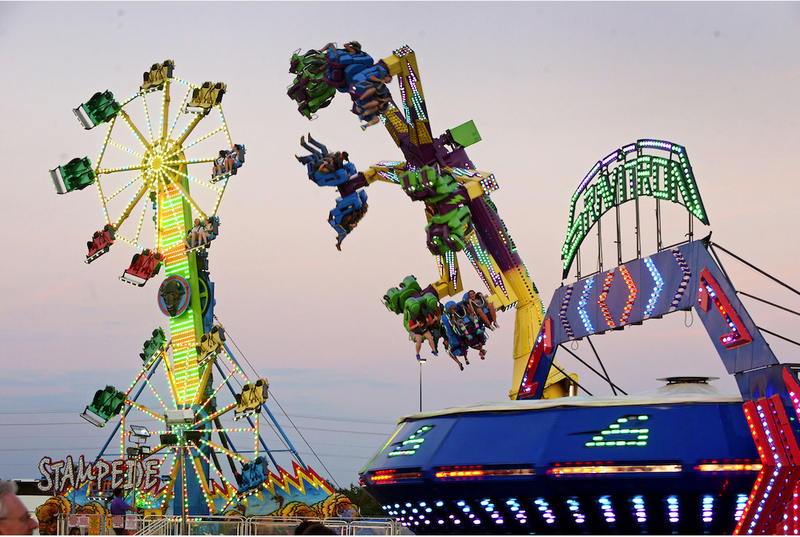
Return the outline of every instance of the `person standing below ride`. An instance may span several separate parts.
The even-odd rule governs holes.
[[[16,494],[17,486],[15,482],[11,481],[0,481],[0,535],[32,535],[34,530],[38,529],[38,523],[33,519],[25,506]]]
[[[123,498],[123,487],[117,487],[113,493],[114,497],[109,506],[109,510],[112,515],[125,515],[127,511],[137,512],[136,508],[128,504]],[[114,528],[115,534],[120,535],[125,535],[123,528]]]
[[[481,293],[470,290],[468,293],[468,304],[471,312],[479,317],[490,330],[493,330],[500,327],[499,326],[496,320],[496,310],[493,304]],[[488,316],[486,311],[484,309],[488,310]]]
[[[423,315],[418,315],[415,321],[410,324],[410,329],[414,336],[416,348],[416,359],[421,362],[426,361],[425,359],[420,357],[420,352],[423,338],[429,341],[433,356],[438,356],[438,352],[434,344],[433,337],[430,331],[427,320]]]

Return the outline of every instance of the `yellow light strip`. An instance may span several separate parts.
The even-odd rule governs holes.
[[[205,499],[211,515],[217,514],[211,499],[211,493],[207,485],[208,481],[197,457],[191,457],[192,462],[195,472],[195,476],[203,491]]]
[[[188,174],[188,166],[192,164],[196,164],[213,162],[216,159],[193,159],[189,161],[185,160],[175,162],[185,164],[187,168],[187,173],[178,174],[193,182],[216,192],[221,195],[224,190],[219,188],[214,184],[206,182],[193,176]],[[223,186],[227,183],[229,177],[224,179]]]
[[[138,180],[143,178],[143,174],[139,174],[139,175],[120,188],[120,189],[113,193],[112,195],[105,199],[105,202],[108,202],[121,193]]]
[[[440,471],[435,474],[436,479],[459,478],[482,477],[505,476],[524,476],[535,475],[535,469],[464,469],[462,470],[454,470]]]
[[[246,458],[239,454],[226,449],[221,446],[201,438],[198,440],[205,445],[213,448],[214,450],[223,452],[230,457],[235,459],[243,463],[250,462]]]
[[[159,415],[142,405],[130,400],[126,403],[136,408],[142,412],[148,414],[161,422],[165,422],[164,416]]]
[[[107,224],[111,224],[110,216],[109,216],[101,185],[99,168],[109,139],[117,116],[115,115],[109,123],[109,126],[104,141],[97,159],[95,171],[96,178],[95,183],[102,207]]]
[[[638,466],[612,465],[584,466],[562,467],[555,467],[547,471],[554,475],[574,475],[597,474],[624,473],[675,473],[683,471],[681,464],[673,464],[671,465],[642,465]]]
[[[197,115],[192,121],[184,130],[172,146],[172,151],[166,155],[169,158],[183,151],[184,151],[183,145],[187,138],[191,134],[202,119],[206,117],[205,115]],[[190,147],[194,144],[191,144],[186,147]]]
[[[166,121],[169,117],[169,108],[170,98],[169,94],[170,84],[170,80],[166,79],[164,83],[162,95],[162,111],[160,120],[161,134],[161,139],[166,141],[167,137],[167,121]]]
[[[369,479],[374,483],[379,483],[383,481],[393,480],[398,481],[406,479],[418,479],[422,477],[421,473],[417,472],[415,473],[386,474],[373,475]]]
[[[142,100],[144,111],[145,116],[151,141],[154,139],[151,121],[149,113],[149,109],[147,105],[147,101],[143,93],[141,101]]]
[[[194,209],[201,216],[202,220],[206,218],[206,215],[194,201],[188,193],[177,181],[172,181],[172,185],[180,192],[182,196]]]
[[[108,174],[120,172],[140,170],[144,170],[148,167],[142,164],[137,165],[127,166],[112,168],[107,168],[97,170],[101,174]]]
[[[175,396],[177,393],[177,389],[170,361],[168,360],[166,354],[163,360],[165,375],[166,375],[171,387],[170,393],[173,407],[177,408],[177,405]]]
[[[147,209],[147,203],[143,203],[141,214],[136,233],[135,238],[136,243],[138,244],[142,227]],[[158,248],[156,245],[156,252]]]
[[[249,382],[248,378],[244,372],[230,356],[226,352],[224,354],[232,368],[232,372],[236,372],[238,371],[245,383]]]
[[[116,142],[112,140],[109,140],[108,145],[111,145],[129,153],[137,157],[144,159],[145,155]]]
[[[193,91],[191,87],[187,89],[185,94],[178,113],[177,112],[169,131],[168,137],[172,137],[173,133],[178,121],[182,114],[181,111],[185,110],[187,100]]]
[[[230,373],[210,395],[207,399],[199,404],[200,407],[205,407],[211,399],[217,395],[219,391],[227,382],[233,375],[235,372],[235,370],[230,372]],[[209,364],[208,370],[211,369]]]
[[[132,122],[128,114],[124,110],[120,110],[119,114],[134,134],[139,140],[145,150],[149,149],[151,147],[151,143],[144,137],[138,129]]]
[[[151,389],[151,390],[154,394],[161,404],[163,409],[167,411],[167,407],[166,405],[157,392],[155,388],[150,381],[148,377],[143,378],[147,384]]]
[[[225,132],[229,146],[229,147],[233,148],[234,145],[230,137],[223,111],[222,110],[221,103],[215,106],[218,110],[221,122]]]
[[[196,427],[212,420],[218,416],[230,410],[236,406],[235,402],[229,405],[206,417],[192,424],[192,427]]]
[[[179,147],[177,144],[173,147],[179,148],[180,150],[176,150],[171,153],[166,155],[166,159],[167,158],[171,157],[180,152],[192,147],[205,140],[209,138],[220,131],[224,130],[224,125],[217,128],[216,129],[183,147]],[[204,117],[203,115],[199,117]]]
[[[762,468],[762,463],[750,463],[746,464],[740,463],[723,463],[721,464],[701,464],[695,467],[696,471],[705,472],[759,472]]]
[[[123,213],[114,225],[115,229],[119,229],[119,226],[126,220],[133,208],[141,199],[148,188],[147,182],[143,182],[142,186],[136,195],[131,201],[126,208]]]
[[[257,458],[259,455],[259,446],[260,424],[260,413],[255,414],[255,420],[254,443],[254,458]]]

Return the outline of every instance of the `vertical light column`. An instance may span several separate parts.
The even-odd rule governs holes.
[[[161,231],[161,252],[164,258],[165,276],[181,276],[189,282],[193,294],[197,293],[196,268],[189,260],[195,256],[185,252],[183,240],[191,223],[191,214],[179,190],[169,181],[165,181],[165,187],[159,190],[159,203],[162,208]],[[198,393],[200,376],[197,361],[196,347],[199,336],[197,332],[198,319],[194,308],[190,307],[180,316],[170,317],[170,334],[172,339],[173,361],[173,373],[177,390],[176,397],[178,405],[192,404]]]

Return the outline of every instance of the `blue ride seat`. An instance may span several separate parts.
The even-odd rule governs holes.
[[[363,52],[351,54],[342,49],[330,49],[325,59],[328,68],[324,78],[325,82],[330,86],[335,88],[341,92],[346,92],[352,82],[355,75],[368,67],[372,66],[374,62],[371,56]]]
[[[264,457],[260,456],[251,462],[245,463],[242,468],[241,479],[241,484],[239,492],[245,492],[257,487],[267,479],[269,470],[268,469],[268,462]]]
[[[362,208],[363,204],[367,201],[367,196],[366,191],[362,189],[343,198],[339,196],[336,200],[336,207],[330,212],[329,219],[332,225],[341,225],[344,218],[348,215]]]
[[[484,306],[479,305],[481,301],[482,297],[476,297],[475,303],[477,307],[479,307],[486,314],[487,318],[490,318],[490,311],[484,297],[482,301]],[[469,292],[467,292],[463,295],[461,303],[469,303]],[[476,320],[481,327],[485,328],[485,324],[480,317],[476,315]]]
[[[357,173],[355,165],[349,162],[345,162],[341,168],[329,173],[324,173],[314,169],[310,162],[307,166],[309,177],[313,177],[318,186],[338,186],[348,181],[351,177]]]
[[[385,77],[389,75],[388,71],[379,65],[376,64],[365,68],[355,73],[352,77],[351,84],[356,84],[360,82],[370,81],[371,76],[375,76],[378,80],[383,81]]]
[[[244,164],[245,160],[246,149],[243,144],[234,144],[234,149],[230,150],[225,150],[226,153],[234,162],[231,172],[220,173],[218,170],[214,170],[211,182],[215,183],[232,175],[236,175],[240,167]]]
[[[448,315],[444,314],[442,317],[442,325],[444,329],[444,335],[448,343],[447,347],[449,352],[454,356],[460,356],[465,354],[468,346],[466,344],[457,334],[453,326],[452,325]]]
[[[219,218],[215,216],[210,216],[207,218],[208,224],[206,227],[208,237],[207,238],[207,242],[210,242],[218,236],[220,223],[219,222]]]

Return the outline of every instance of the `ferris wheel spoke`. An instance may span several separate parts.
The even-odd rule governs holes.
[[[232,371],[209,396],[206,400],[199,404],[199,406],[203,407],[213,398],[217,395],[222,387],[228,382],[235,372],[236,371]],[[210,363],[208,369],[210,372]],[[213,418],[209,418],[205,421],[212,419]]]
[[[119,230],[120,225],[127,219],[133,209],[139,202],[144,195],[148,188],[149,184],[144,180],[143,183],[136,195],[131,201],[121,215],[114,227]]]
[[[110,140],[113,128],[116,122],[118,115],[115,115],[109,122],[108,128],[96,162],[96,167],[98,170],[100,166],[105,153],[106,148]]]
[[[153,136],[152,125],[149,113],[149,109],[146,98],[142,97],[143,108],[151,141],[155,138]]]
[[[129,115],[124,110],[120,110],[120,113],[119,113],[129,128],[139,140],[143,147],[146,149],[151,145],[150,141],[145,138],[141,133],[139,129],[134,125]],[[148,120],[148,125],[150,124]]]
[[[228,412],[236,407],[236,403],[235,402],[223,408],[218,410],[205,418],[199,421],[194,423],[193,426],[196,427],[204,424],[215,419],[220,416]]]
[[[182,147],[183,150],[190,148],[207,139],[220,132],[227,132],[226,126],[224,124],[219,127],[215,129],[207,134],[188,144]],[[176,148],[173,154],[177,154],[178,150],[176,145]]]
[[[177,406],[176,403],[175,394],[177,393],[175,390],[174,376],[172,374],[172,370],[171,366],[167,357],[165,356],[163,361],[164,365],[164,372],[170,387],[171,387],[170,394],[173,408]]]
[[[231,499],[236,499],[239,485],[235,483],[232,483],[225,478],[221,467],[217,459],[215,451],[211,451],[211,454],[214,459],[214,465],[216,468],[217,475],[226,486],[228,490],[236,491],[227,496],[223,496],[229,501],[219,511],[224,512],[227,507],[230,503]],[[233,458],[226,454],[226,458],[231,466],[232,472],[235,476],[237,472],[233,463]],[[209,466],[211,466],[211,462],[201,450],[197,451]]]
[[[106,198],[102,198],[104,204],[112,200],[131,186],[138,180],[143,179],[144,175],[143,172],[136,177],[124,185],[115,192]],[[103,169],[100,173],[113,173]]]
[[[192,93],[193,89],[192,86],[187,83],[188,87],[187,91],[185,94],[179,110],[185,110],[187,101]],[[169,130],[169,137],[171,137],[174,131],[178,121],[181,116],[181,113],[176,113],[171,126]]]
[[[162,399],[155,388],[150,381],[148,377],[145,377],[145,381],[150,388],[153,393],[161,404],[164,410],[165,410],[169,409]]]
[[[165,423],[165,418],[162,416],[152,411],[143,405],[127,399],[126,403],[129,405],[163,423]]]
[[[170,89],[171,83],[169,79],[164,82],[164,86],[162,94],[162,110],[160,120],[161,139],[165,140],[167,136],[167,120],[169,117]]]
[[[164,370],[168,380],[171,388],[170,392],[172,397],[173,406],[177,405],[175,396],[178,392],[173,369],[171,364],[169,360],[165,357],[163,361],[164,366]]]
[[[142,170],[146,170],[148,168],[145,166],[140,164],[138,165],[128,166],[113,168],[107,168],[97,169],[96,175],[110,174],[115,173],[130,171]],[[142,174],[141,173],[140,178]]]
[[[224,127],[224,131],[229,145],[231,148],[234,145],[230,137],[230,135],[225,119],[221,106],[217,106],[217,107],[222,125]]]
[[[213,442],[203,439],[199,439],[204,445],[212,448],[216,451],[220,452],[231,458],[243,463],[247,463],[249,461],[241,455],[223,447]],[[213,429],[208,432],[220,432],[220,429]]]
[[[224,192],[224,185],[229,177],[224,178],[223,189],[213,184],[199,179],[193,175],[179,171],[177,174],[198,185],[213,191],[220,195]],[[188,165],[208,163],[212,162],[216,159],[210,158],[187,160],[174,161],[178,164],[185,164],[188,169]]]
[[[147,203],[143,204],[143,205],[140,218],[136,233],[134,240],[134,242],[138,244],[142,226],[143,224],[147,208]]]
[[[194,469],[194,474],[202,491],[211,515],[216,515],[216,510],[211,499],[211,492],[208,487],[204,474],[198,464],[195,457],[191,457],[192,464]],[[199,449],[195,451],[199,453]]]
[[[184,130],[176,141],[173,145],[173,150],[167,154],[167,158],[171,157],[184,149],[183,144],[191,133],[192,133],[197,126],[206,116],[202,115],[197,115]]]
[[[206,218],[207,216],[203,211],[191,197],[189,194],[178,181],[172,181],[172,185],[180,192],[182,197],[200,214],[202,218]]]

